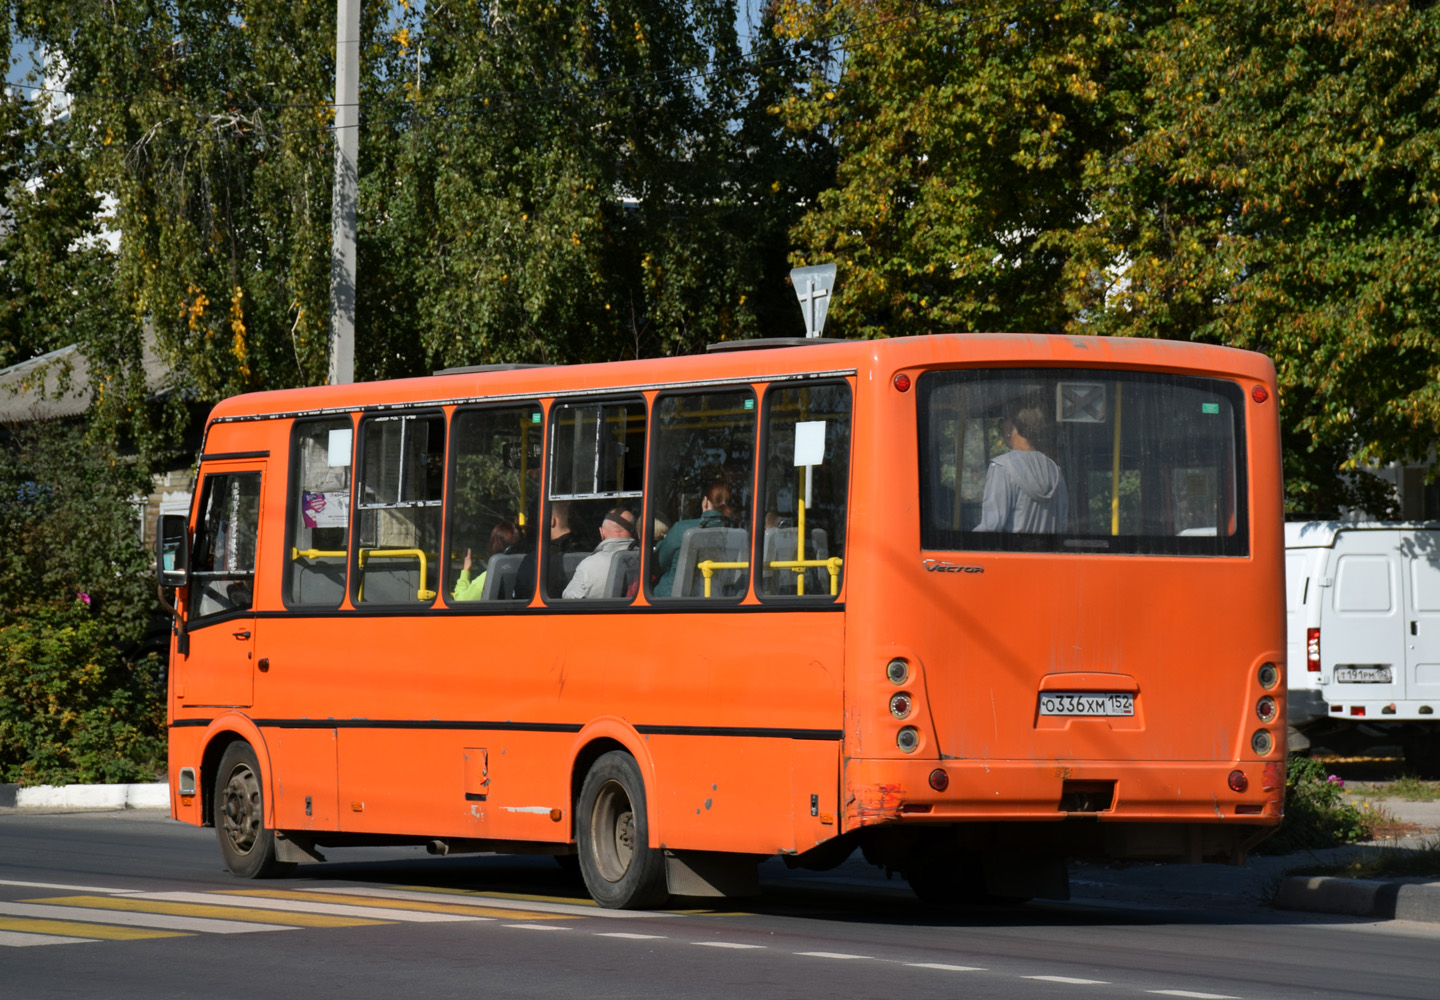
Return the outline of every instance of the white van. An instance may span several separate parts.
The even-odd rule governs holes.
[[[1313,738],[1332,740],[1356,729],[1401,744],[1410,767],[1427,778],[1440,772],[1440,523],[1327,522],[1286,524],[1289,723]]]

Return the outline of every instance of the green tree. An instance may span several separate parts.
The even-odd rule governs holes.
[[[1292,509],[1331,513],[1343,504],[1392,513],[1382,482],[1348,473],[1363,464],[1425,457],[1439,424],[1436,337],[1437,102],[1437,8],[1419,3],[1299,0],[1256,7],[1211,0],[1175,3],[981,3],[952,8],[862,0],[823,4],[786,0],[782,25],[796,37],[834,37],[845,54],[839,70],[786,107],[790,122],[834,127],[842,153],[835,187],[794,231],[804,260],[839,260],[842,286],[831,315],[842,330],[865,336],[947,330],[1005,329],[1197,339],[1263,351],[1274,359],[1280,376],[1288,498]]]
[[[486,361],[577,361],[693,351],[707,341],[770,333],[795,311],[780,312],[788,228],[826,180],[829,163],[822,155],[797,164],[793,154],[810,140],[790,138],[770,111],[774,94],[801,80],[808,49],[764,33],[756,52],[746,57],[736,37],[734,0],[610,4],[519,1],[488,5],[411,7],[385,42],[370,94],[362,153],[362,323],[375,323],[377,345],[411,344],[435,366]]]

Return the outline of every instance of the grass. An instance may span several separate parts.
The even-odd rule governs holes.
[[[1382,797],[1402,799],[1408,801],[1422,801],[1427,802],[1440,800],[1440,781],[1427,781],[1408,774],[1384,783],[1353,783],[1354,794],[1368,798]]]
[[[1440,878],[1440,837],[1436,837],[1415,848],[1392,848],[1380,847],[1363,849],[1353,858],[1345,862],[1335,864],[1306,866],[1288,870],[1287,875],[1320,876],[1372,879],[1419,877],[1424,878]]]

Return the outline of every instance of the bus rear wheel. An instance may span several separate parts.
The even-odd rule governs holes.
[[[627,753],[612,750],[599,758],[588,772],[581,790],[577,812],[580,868],[588,891],[602,907],[624,909],[646,909],[661,905],[668,897],[663,851],[649,846],[647,812],[643,780],[637,762]]]
[[[294,869],[294,863],[277,861],[274,832],[266,827],[263,791],[257,757],[248,743],[237,742],[230,745],[223,753],[214,788],[214,823],[222,859],[230,872],[241,878],[261,878],[282,875]]]

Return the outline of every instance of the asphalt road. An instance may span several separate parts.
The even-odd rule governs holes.
[[[765,895],[724,908],[688,908],[641,915],[598,910],[549,858],[430,858],[413,851],[334,852],[331,864],[302,866],[293,878],[263,882],[236,881],[221,869],[211,832],[182,826],[151,812],[43,814],[0,813],[0,998],[23,1000],[57,997],[166,998],[231,993],[281,998],[620,997],[1158,997],[1227,998],[1370,997],[1433,1000],[1440,995],[1440,927],[1277,912],[1223,891],[1140,903],[1103,879],[1084,878],[1074,901],[1005,908],[925,908],[903,887],[854,864],[819,878],[766,869]]]

